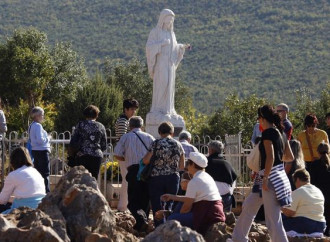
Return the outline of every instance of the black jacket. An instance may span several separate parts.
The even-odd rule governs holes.
[[[230,185],[232,185],[235,180],[237,179],[237,175],[235,171],[229,162],[226,161],[222,155],[218,153],[214,153],[208,157],[208,165],[205,169],[205,170],[215,181],[220,182],[224,182]]]

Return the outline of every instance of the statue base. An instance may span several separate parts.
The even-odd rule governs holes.
[[[172,123],[174,127],[174,137],[178,137],[181,131],[185,130],[185,123],[182,116],[175,114],[165,114],[161,113],[149,112],[146,117],[146,132],[150,134],[156,138],[159,138],[160,136],[158,132],[158,128],[161,123],[166,122],[168,121]]]

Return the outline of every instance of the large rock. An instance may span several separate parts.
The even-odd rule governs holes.
[[[134,217],[129,213],[123,212],[116,212],[115,215],[116,222],[117,226],[125,230],[130,233],[135,233],[135,231],[133,228],[136,222]]]
[[[52,220],[53,225],[52,227],[62,239],[62,240],[66,242],[70,241],[69,237],[68,236],[66,227],[67,225],[66,221],[62,213],[56,204],[54,204],[50,203],[50,200],[45,200],[40,204],[38,208],[47,214]]]
[[[67,232],[72,241],[84,241],[86,237],[92,233],[96,233],[108,236],[110,238],[114,235],[114,231],[116,227],[116,223],[114,213],[109,206],[106,200],[98,188],[97,182],[84,167],[81,166],[72,168],[72,169],[60,179],[53,192],[50,193],[44,198],[39,206],[40,209],[46,212],[50,212],[56,205],[66,221]],[[52,215],[55,218],[61,219],[59,212]]]
[[[28,241],[49,242],[61,242],[63,241],[52,228],[45,226],[39,226],[31,229],[11,228],[8,229],[4,231],[0,231],[0,238],[1,242],[15,242]]]
[[[35,210],[27,207],[21,207],[12,211],[7,215],[5,215],[7,220],[17,227],[21,229],[29,230],[43,226],[52,228],[61,239],[66,242],[70,241],[70,240],[66,232],[66,224],[64,218],[60,219],[61,220],[52,219],[50,215],[38,209]],[[53,214],[57,212],[55,208],[52,212]]]
[[[202,235],[191,229],[187,227],[183,227],[179,222],[173,220],[171,220],[162,225],[161,225],[155,229],[155,231],[146,236],[142,241],[145,242],[162,242],[166,241],[170,242],[185,241],[204,242],[205,241]]]
[[[259,242],[270,241],[270,238],[267,227],[264,225],[252,222],[251,228],[249,233],[249,237],[252,241]]]
[[[2,232],[8,230],[10,228],[16,227],[15,226],[15,225],[5,218],[4,215],[0,214],[0,232]]]
[[[226,225],[228,224],[221,222],[218,223],[214,224],[210,227],[206,233],[204,239],[205,237],[206,242],[224,242],[229,238],[231,238],[232,228]]]
[[[234,214],[228,214],[227,220],[226,218],[226,223],[220,222],[215,224],[210,227],[205,235],[205,240],[208,242],[223,242],[227,241],[227,239],[232,237],[233,230],[234,230],[235,223],[235,218],[231,216]],[[257,242],[261,242],[270,241],[270,239],[267,228],[266,226],[260,224],[252,223],[252,225],[249,234],[249,239],[252,241]]]

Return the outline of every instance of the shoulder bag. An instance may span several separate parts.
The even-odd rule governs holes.
[[[148,181],[150,177],[154,166],[154,162],[153,159],[150,159],[150,163],[147,165],[146,166],[143,162],[143,157],[139,162],[139,170],[137,175],[137,179],[138,181],[142,181],[146,182]],[[135,132],[133,132],[139,139],[142,143],[148,152],[149,152],[149,150],[139,135]]]
[[[260,168],[260,156],[259,145],[261,141],[257,144],[256,144],[250,153],[247,157],[247,166],[252,170],[255,172],[259,172]]]

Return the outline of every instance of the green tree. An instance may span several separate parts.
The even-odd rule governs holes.
[[[84,66],[83,60],[79,58],[77,54],[72,48],[71,43],[57,43],[51,51],[51,56],[53,63],[54,70],[54,74],[51,79],[46,86],[44,95],[44,99],[51,102],[56,102],[57,106],[60,106],[65,100],[74,101],[77,95],[79,89],[81,89],[88,78],[86,70]]]
[[[290,115],[291,121],[294,127],[294,136],[296,136],[300,131],[304,130],[303,122],[305,117],[308,113],[313,113],[318,117],[319,123],[318,128],[322,129],[326,129],[325,117],[326,113],[330,112],[330,81],[328,81],[323,89],[319,98],[313,98],[312,94],[311,94],[309,89],[305,88],[300,89],[296,91],[296,108],[294,112]]]
[[[119,61],[111,61],[108,59],[105,64],[105,71],[106,79],[108,84],[118,86],[123,93],[124,99],[131,98],[138,100],[140,107],[137,113],[145,119],[146,115],[150,110],[152,97],[152,80],[149,78],[146,66],[142,64],[139,60],[135,59],[127,63],[121,60]]]
[[[61,132],[67,130],[71,130],[71,128],[77,124],[77,122],[84,119],[83,114],[82,114],[85,107],[91,104],[97,106],[100,110],[98,121],[105,125],[105,127],[113,127],[116,120],[122,110],[122,94],[121,90],[114,85],[115,84],[110,85],[105,82],[100,74],[96,74],[93,80],[90,81],[85,84],[82,89],[78,89],[77,97],[74,101],[66,100],[60,108],[58,117],[56,121],[56,130]]]
[[[255,125],[257,117],[257,109],[266,103],[266,100],[262,98],[258,98],[256,95],[252,95],[244,99],[240,99],[237,94],[231,94],[225,99],[224,107],[220,109],[211,116],[208,123],[208,127],[204,128],[203,132],[214,137],[217,135],[221,135],[222,138],[226,134],[236,134],[242,131],[243,144],[247,143],[250,139],[252,135],[254,125]]]
[[[11,131],[23,132],[28,130],[29,125],[31,122],[30,118],[29,120],[30,114],[30,108],[27,102],[22,99],[19,99],[19,103],[17,107],[16,105],[6,107],[6,111],[8,127],[8,130]],[[42,101],[40,101],[35,105],[43,108],[45,112],[45,118],[43,124],[44,129],[49,132],[54,130],[55,123],[54,122],[57,115],[57,111],[56,107],[54,103],[46,103]]]
[[[54,74],[53,64],[46,45],[47,43],[47,38],[46,34],[41,32],[34,28],[15,30],[13,37],[9,38],[5,44],[0,46],[0,90],[7,90],[2,94],[5,100],[9,102],[10,105],[19,105],[18,100],[21,98],[27,101],[30,108],[40,101],[43,95],[44,90]]]

